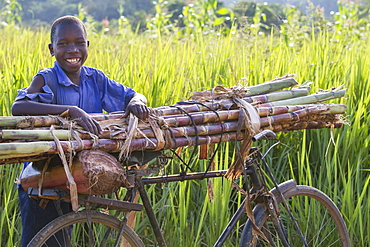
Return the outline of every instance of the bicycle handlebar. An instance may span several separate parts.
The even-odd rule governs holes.
[[[272,140],[276,139],[276,135],[273,131],[269,130],[264,130],[252,137],[252,141],[255,142],[261,140]]]

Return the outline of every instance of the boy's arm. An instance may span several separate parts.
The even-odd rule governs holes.
[[[130,112],[136,116],[140,119],[145,120],[149,117],[150,109],[146,106],[147,102],[147,100],[145,96],[139,93],[135,93],[134,95],[127,106],[125,113],[123,116],[124,117],[128,117]]]
[[[101,132],[101,128],[99,124],[94,120],[83,110],[76,106],[61,105],[49,104],[38,102],[32,101],[26,98],[19,100],[15,101],[12,106],[12,113],[14,116],[21,115],[57,115],[62,113],[68,110],[70,117],[74,120],[86,130],[92,133],[97,135]],[[42,88],[45,84],[42,76],[36,76],[33,80],[31,84],[26,90],[28,94],[37,93],[41,93],[43,92]]]

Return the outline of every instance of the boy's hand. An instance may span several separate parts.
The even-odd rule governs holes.
[[[148,119],[150,112],[150,110],[146,105],[147,100],[145,96],[139,93],[136,93],[132,98],[126,108],[125,113],[122,117],[128,117],[130,113],[134,114],[137,117],[142,120],[144,120]]]
[[[121,116],[125,118],[128,117],[130,113],[134,114],[137,117],[142,120],[144,120],[148,119],[150,111],[148,107],[141,101],[131,100],[127,107],[125,112],[123,116]]]
[[[102,131],[100,126],[98,122],[91,118],[86,112],[81,109],[77,107],[73,107],[69,109],[69,114],[72,120],[76,121],[81,127],[90,132],[96,135],[99,135],[101,132]]]

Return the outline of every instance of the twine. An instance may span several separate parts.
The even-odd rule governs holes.
[[[153,150],[155,151],[162,150],[165,146],[166,143],[163,131],[160,127],[157,121],[153,118],[149,118],[148,121],[152,129],[157,140],[157,147]]]
[[[243,166],[246,160],[248,159],[249,151],[252,146],[252,137],[260,131],[260,118],[255,108],[251,105],[245,101],[239,98],[233,98],[233,100],[240,108],[238,123],[237,136],[241,134],[242,127],[245,126],[245,138],[241,143],[241,147],[237,149],[237,156],[234,162],[229,168],[225,175],[228,180],[233,180],[239,177],[243,172]]]
[[[43,169],[41,173],[41,177],[38,182],[39,194],[38,193],[39,197],[41,197],[42,191],[42,186],[44,179],[45,172],[47,171],[49,164],[51,160],[51,157],[49,157],[46,161],[44,165]]]
[[[128,118],[129,123],[127,128],[129,131],[119,154],[118,160],[122,160],[122,158],[127,159],[129,159],[128,158],[130,154],[130,147],[132,140],[135,136],[137,132],[138,120],[138,118],[134,115],[131,112]]]
[[[71,202],[73,211],[77,211],[79,207],[78,203],[78,199],[77,186],[72,175],[64,152],[60,142],[58,138],[55,135],[53,131],[55,129],[53,124],[50,128],[51,135],[52,135],[58,151],[58,154],[62,162],[67,178],[69,185],[70,192],[71,198]],[[69,146],[68,150],[71,150],[71,147]]]

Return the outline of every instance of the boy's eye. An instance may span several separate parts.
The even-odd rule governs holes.
[[[59,46],[65,46],[67,44],[65,42],[61,42],[56,44]]]

